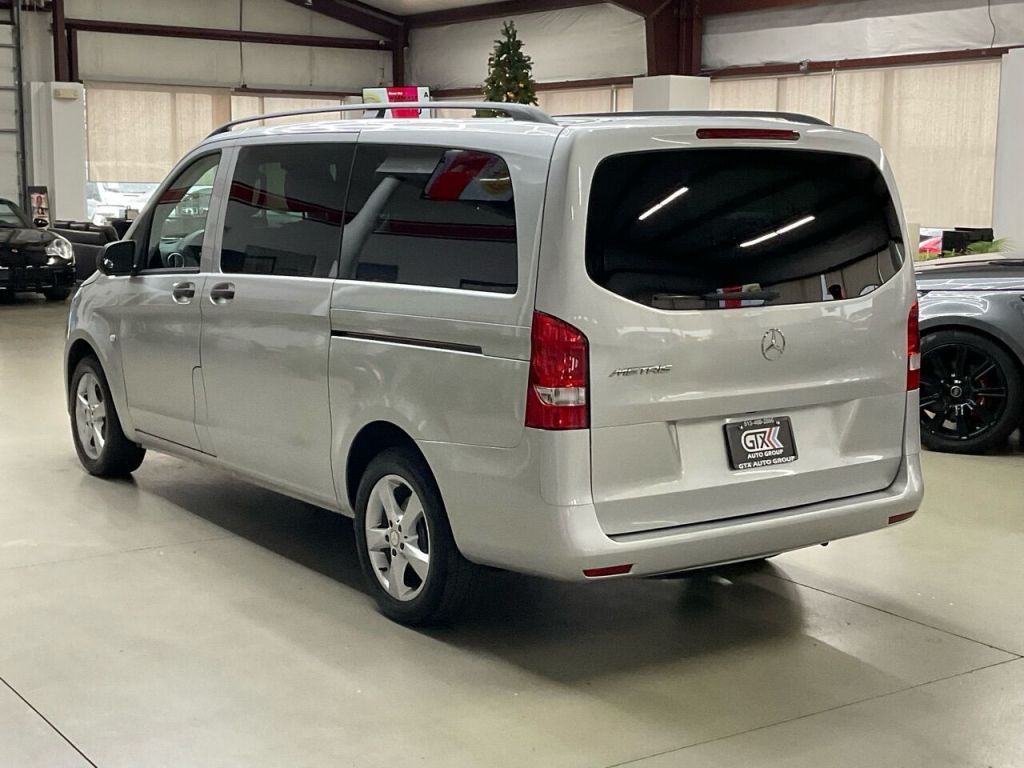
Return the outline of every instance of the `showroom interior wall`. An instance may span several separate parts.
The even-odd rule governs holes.
[[[837,126],[867,133],[883,145],[897,178],[906,218],[924,227],[991,226],[999,104],[1000,59],[995,59],[925,66],[864,69],[782,77],[712,79],[711,104],[713,109],[749,109],[790,111],[817,116]]]
[[[262,108],[265,92],[357,92],[366,85],[391,84],[391,52],[318,48],[101,33],[78,32],[78,72],[86,87],[87,120],[95,129],[87,131],[90,181],[159,181],[181,153],[216,126],[225,115],[241,116]],[[129,3],[118,0],[65,0],[67,18],[201,27],[376,40],[376,34],[277,0],[177,0],[173,3]],[[29,86],[30,158],[29,179],[51,189],[51,201],[56,217],[86,218],[82,194],[68,192],[85,187],[84,171],[73,161],[60,171],[52,156],[51,104],[40,104],[42,91]],[[25,81],[43,83],[54,80],[49,14],[26,12],[24,18]],[[304,97],[278,102],[277,108],[316,106],[338,100]],[[253,99],[231,96],[241,90],[254,90]],[[173,114],[173,130],[167,130],[167,118]]]
[[[511,16],[534,64],[534,79],[543,83],[642,75],[646,73],[646,40],[644,19],[640,16],[607,3],[575,8]],[[485,20],[411,30],[409,62],[411,76],[419,83],[439,90],[478,87],[487,76],[487,58],[500,31],[503,19]]]
[[[853,0],[844,2],[707,17],[704,24],[703,66],[715,70],[736,66],[785,62],[839,60],[1024,44],[1024,11],[1017,0],[945,0]]]
[[[876,135],[887,148],[901,181],[909,219],[923,225],[989,225],[992,221],[1000,78],[997,61],[738,79],[727,75],[727,68],[761,64],[949,50],[1024,43],[1024,17],[1020,0],[992,0],[992,29],[984,0],[907,0],[898,4],[869,0],[852,0],[841,3],[710,17],[705,22],[704,65],[719,70],[712,87],[713,106],[798,110]],[[94,180],[145,180],[159,178],[189,143],[226,115],[235,117],[269,109],[331,104],[367,85],[391,82],[389,52],[314,49],[211,41],[79,33],[79,72],[94,100],[89,139],[90,177]],[[513,16],[534,62],[534,78],[549,87],[538,92],[541,107],[554,114],[631,109],[630,77],[646,73],[645,32],[642,17],[608,4]],[[176,3],[126,3],[119,0],[67,0],[67,16],[105,20],[368,38],[375,35],[279,0],[182,0]],[[478,88],[502,18],[411,30],[407,82],[428,85],[438,91]],[[52,54],[46,13],[26,13],[27,42],[26,73],[29,79],[52,80]],[[171,114],[193,127],[162,131]],[[150,130],[120,116],[134,113],[149,117]],[[551,85],[593,80],[611,82],[551,90]],[[958,162],[956,178],[950,178],[950,157],[960,160],[965,152],[970,163]]]
[[[1024,159],[1024,143],[1021,139],[1024,122],[1024,48],[1016,48],[1003,57],[1000,88],[1000,101],[995,165],[993,226],[999,236],[1008,238],[1019,251],[1024,249]]]
[[[391,83],[391,58],[389,52],[288,46],[96,33],[79,33],[79,70],[82,80],[292,90],[359,91],[363,86]],[[65,0],[67,17],[171,25],[184,24],[211,28],[367,39],[375,39],[378,35],[279,0],[181,0],[170,3],[111,0]]]

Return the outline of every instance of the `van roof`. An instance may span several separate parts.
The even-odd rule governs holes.
[[[415,120],[381,121],[379,117],[314,121],[250,127],[234,132],[235,127],[260,120],[307,115],[380,110],[382,105],[366,104],[346,105],[253,116],[230,122],[218,128],[207,137],[207,142],[242,136],[247,138],[270,135],[339,132],[350,132],[363,129],[387,127],[415,132],[435,130],[445,125],[464,130],[468,128],[488,133],[500,125],[503,132],[515,126],[526,132],[535,131],[542,124],[556,130],[580,126],[610,128],[618,128],[660,125],[709,127],[708,120],[727,120],[729,127],[766,127],[766,122],[777,128],[782,124],[795,127],[811,125],[828,126],[826,122],[818,118],[802,114],[784,112],[719,110],[600,113],[575,114],[551,116],[530,105],[506,105],[470,102],[432,102],[428,103],[388,105],[384,108],[499,109],[507,110],[508,117],[427,118]]]

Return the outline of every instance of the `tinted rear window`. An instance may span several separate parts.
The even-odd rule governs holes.
[[[756,305],[829,301],[867,294],[891,278],[902,265],[902,245],[897,216],[884,180],[872,161],[856,156],[796,150],[704,149],[633,153],[608,157],[598,166],[593,180],[588,218],[586,261],[589,275],[598,284],[629,299],[662,309],[712,309]]]

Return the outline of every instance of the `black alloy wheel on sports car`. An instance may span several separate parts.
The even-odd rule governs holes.
[[[998,344],[984,336],[967,331],[943,329],[924,336],[922,346],[920,399],[921,439],[926,448],[938,451],[961,453],[976,453],[1000,447],[1020,424],[1024,405],[1024,387],[1019,367],[1014,359]]]

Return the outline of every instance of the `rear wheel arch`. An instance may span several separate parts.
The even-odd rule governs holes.
[[[361,478],[372,460],[385,450],[396,448],[413,452],[429,469],[429,463],[411,436],[404,430],[391,422],[383,421],[376,421],[366,424],[361,428],[352,442],[347,455],[345,467],[345,494],[351,508],[355,509],[357,492]]]

